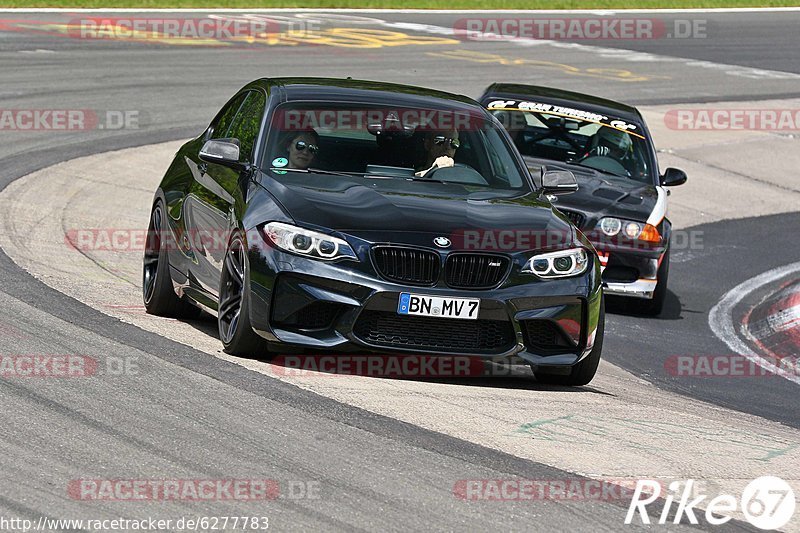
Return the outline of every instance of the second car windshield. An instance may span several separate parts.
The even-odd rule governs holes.
[[[646,182],[651,180],[647,143],[639,127],[611,119],[601,122],[540,111],[493,109],[492,113],[506,128],[520,152],[524,156],[570,163],[591,168],[606,174]],[[627,131],[624,127],[614,127],[610,122],[621,123],[636,130]]]
[[[500,127],[481,111],[466,111],[445,108],[433,109],[406,108],[386,105],[287,103],[276,108],[270,121],[264,164],[277,179],[302,172],[329,174],[332,179],[366,177],[409,180],[411,188],[417,180],[461,185],[475,191],[503,191],[524,193],[530,191],[530,185]]]

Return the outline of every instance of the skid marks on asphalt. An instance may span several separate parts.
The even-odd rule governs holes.
[[[512,431],[510,435],[552,442],[571,443],[578,437],[587,444],[616,440],[620,446],[638,450],[643,449],[642,442],[647,442],[646,449],[653,452],[666,452],[673,448],[675,440],[701,440],[710,445],[699,453],[716,454],[720,445],[732,451],[742,460],[768,463],[774,459],[783,456],[800,448],[800,442],[787,439],[775,439],[768,435],[741,431],[720,426],[714,427],[699,425],[695,423],[678,423],[649,418],[598,417],[579,414],[571,414],[554,418],[545,418],[522,424]]]
[[[605,79],[624,82],[642,82],[662,79],[670,79],[669,76],[635,73],[627,69],[594,67],[588,68],[581,68],[568,64],[536,59],[517,57],[511,57],[507,55],[481,52],[470,50],[459,49],[439,52],[427,52],[426,54],[431,56],[476,63],[528,68],[538,70],[552,70],[574,76]]]

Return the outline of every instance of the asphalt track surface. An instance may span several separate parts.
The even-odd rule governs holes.
[[[576,474],[341,403],[212,357],[110,317],[56,291],[30,276],[2,253],[0,295],[4,309],[0,334],[1,353],[103,353],[138,358],[146,372],[81,382],[5,380],[0,383],[4,432],[1,507],[4,516],[109,517],[155,513],[142,502],[79,502],[66,495],[66,482],[84,477],[162,478],[165,471],[177,478],[269,477],[282,483],[317,481],[322,489],[321,499],[282,497],[265,509],[275,527],[282,529],[457,529],[468,528],[617,530],[624,516],[624,505],[559,501],[466,503],[452,497],[454,480],[518,476],[536,479],[576,478]],[[708,20],[708,37],[704,42],[671,40],[544,45],[537,64],[507,62],[532,57],[531,48],[507,43],[463,42],[438,48],[411,45],[376,49],[345,49],[330,47],[197,48],[148,43],[95,42],[31,31],[0,31],[0,108],[138,110],[142,119],[139,130],[64,132],[0,132],[2,173],[0,188],[27,174],[76,157],[194,136],[235,89],[257,76],[304,74],[357,77],[418,84],[476,96],[490,82],[512,80],[585,90],[637,104],[800,97],[797,29],[800,13],[773,14],[691,14]],[[798,214],[700,224],[708,246],[673,262],[668,309],[656,320],[629,316],[621,309],[609,315],[604,358],[662,389],[800,429],[796,385],[786,380],[688,379],[665,375],[663,361],[673,354],[723,354],[731,351],[709,331],[708,312],[728,289],[764,271],[797,261],[798,235]],[[170,504],[168,516],[253,514],[253,503]],[[444,15],[378,15],[384,20],[448,27],[453,20]],[[4,13],[0,18],[59,22],[75,17],[69,15]],[[670,60],[648,61],[636,55],[609,53],[608,48],[656,54]],[[692,60],[732,66],[724,69],[694,64]],[[409,35],[435,35],[412,26]]]

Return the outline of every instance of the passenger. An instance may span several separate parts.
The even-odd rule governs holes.
[[[304,170],[309,168],[316,159],[316,155],[319,151],[319,137],[315,130],[310,129],[292,133],[284,143],[284,149],[288,155],[288,163],[287,168]]]

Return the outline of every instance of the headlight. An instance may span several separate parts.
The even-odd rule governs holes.
[[[624,220],[612,217],[605,217],[599,221],[598,225],[602,233],[609,237],[613,237],[621,233],[629,239],[656,243],[661,241],[661,236],[656,227],[649,224],[633,221]]]
[[[600,227],[603,232],[604,233],[609,236],[614,236],[619,233],[622,226],[621,222],[619,219],[608,217],[604,218],[600,221]]]
[[[532,273],[542,278],[561,278],[579,275],[585,272],[588,266],[588,256],[586,250],[582,248],[570,249],[536,255],[530,258],[522,270],[523,273]]]
[[[627,237],[631,239],[636,239],[641,233],[644,226],[640,224],[635,222],[626,222],[624,232]]]
[[[357,256],[347,242],[336,237],[279,222],[270,222],[264,226],[263,231],[268,240],[280,249],[292,253],[318,259],[328,260],[347,259],[358,260]]]

